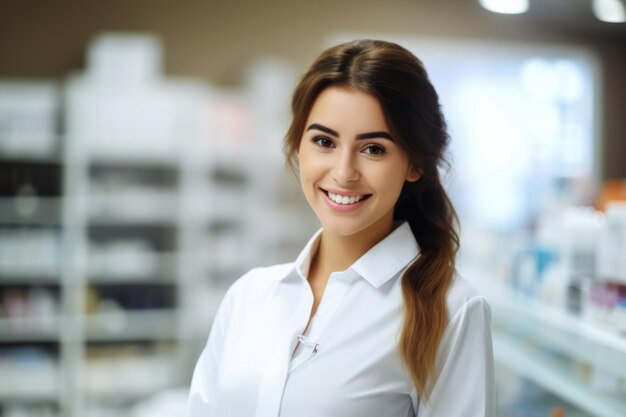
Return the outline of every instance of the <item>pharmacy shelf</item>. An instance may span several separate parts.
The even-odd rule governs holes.
[[[266,253],[276,246],[275,228],[286,223],[281,208],[291,205],[292,190],[287,186],[280,188],[289,204],[267,205],[284,175],[278,149],[259,158],[257,146],[250,150],[246,141],[268,147],[265,136],[279,138],[283,127],[262,137],[241,137],[241,127],[256,121],[256,109],[249,101],[249,93],[218,91],[202,82],[161,77],[130,86],[92,74],[88,71],[68,77],[62,87],[63,99],[57,112],[63,119],[63,135],[56,139],[52,168],[58,171],[54,200],[26,198],[0,201],[0,226],[44,225],[58,227],[58,249],[33,267],[30,246],[23,244],[26,262],[6,258],[7,265],[0,264],[0,284],[22,280],[30,286],[56,281],[54,291],[58,293],[59,307],[66,319],[55,334],[12,333],[14,338],[51,339],[62,373],[57,395],[60,416],[81,417],[97,407],[98,400],[127,402],[127,408],[159,389],[188,384],[200,348],[206,341],[211,319],[225,288],[250,267],[270,261]],[[166,310],[129,310],[138,306],[126,301],[133,298],[132,288],[147,293],[162,293],[156,286],[165,286],[166,302],[145,304]],[[165,346],[170,350],[164,361],[137,360]],[[11,156],[6,158],[17,165],[46,164],[46,159],[38,162]],[[262,104],[258,116],[261,121],[273,116],[277,110]],[[132,367],[143,365],[145,380],[132,381]],[[137,356],[124,357],[124,350],[138,350]],[[22,184],[16,184],[14,194],[25,193]],[[303,227],[301,220],[291,233]],[[125,415],[122,408],[112,415]],[[11,235],[6,240],[11,247],[13,240]]]
[[[23,196],[19,197],[0,197],[0,226],[4,225],[53,226],[59,226],[61,223],[61,215],[62,199],[55,197]]]
[[[90,205],[89,221],[91,225],[102,226],[153,227],[177,227],[177,195],[173,193],[154,194],[138,192],[133,195],[128,193],[113,195],[90,194],[88,198]]]
[[[26,343],[30,344],[37,343],[59,343],[59,332],[37,331],[5,331],[4,329],[0,329],[0,334],[2,334],[2,343]]]
[[[462,274],[472,282],[487,299],[491,307],[495,358],[497,362],[532,380],[543,388],[592,415],[602,417],[626,416],[626,396],[609,394],[594,389],[591,383],[583,378],[583,374],[591,372],[617,379],[626,377],[626,339],[619,331],[602,326],[595,322],[521,293],[502,283],[484,278],[489,274],[463,269]]]
[[[562,354],[589,364],[619,377],[626,378],[626,338],[617,330],[611,330],[594,322],[518,292],[503,284],[470,278],[478,287],[483,295],[487,298],[492,309],[494,324],[506,329],[511,334],[517,334]]]
[[[131,275],[120,276],[116,275],[108,275],[102,274],[90,276],[87,281],[88,284],[94,286],[135,286],[139,285],[144,286],[175,286],[180,285],[170,274],[158,273],[157,274],[148,276],[149,275],[139,275],[135,276]]]
[[[127,387],[123,388],[117,387],[100,388],[88,389],[81,393],[84,397],[94,402],[102,403],[103,402],[117,404],[131,403],[149,397],[157,392],[161,390],[167,389],[176,384],[175,380],[170,384],[165,384],[162,386],[155,386],[138,384],[134,387]]]
[[[170,215],[163,215],[159,216],[146,216],[145,218],[135,217],[134,218],[117,216],[94,216],[90,218],[90,225],[100,227],[108,226],[113,227],[138,227],[147,228],[151,227],[156,228],[171,228],[176,226],[177,219]]]
[[[34,356],[26,356],[23,361],[10,362],[6,361],[1,361],[0,366],[0,405],[5,402],[18,402],[22,403],[27,402],[55,402],[59,401],[59,384],[61,376],[60,368],[56,359],[44,359]]]
[[[540,386],[592,415],[600,417],[622,417],[626,415],[626,399],[623,394],[608,394],[594,391],[590,386],[579,379],[571,368],[571,362],[559,359],[554,355],[539,350],[534,343],[528,344],[501,331],[494,331],[493,339],[495,360],[499,363],[528,378]]]
[[[179,312],[173,308],[167,310],[119,311],[90,315],[83,318],[87,342],[114,342],[155,341],[178,340],[178,322]]]
[[[0,165],[4,162],[29,164],[62,165],[62,160],[61,156],[55,153],[44,155],[34,155],[29,153],[23,152],[8,152],[4,151],[0,156]],[[57,135],[57,139],[61,138]]]
[[[55,415],[64,401],[62,394],[64,374],[61,370],[65,348],[62,331],[65,291],[63,280],[64,228],[62,212],[66,202],[62,182],[64,167],[60,139],[56,134],[56,121],[60,96],[55,82],[36,83],[17,81],[6,98],[14,107],[9,113],[4,112],[0,117],[6,124],[4,131],[15,134],[0,138],[0,154],[0,174],[4,180],[2,184],[3,194],[0,198],[0,254],[0,289],[4,312],[0,321],[0,415],[29,415],[43,410],[42,415]],[[17,289],[18,293],[7,293]],[[47,104],[42,107],[43,99]],[[46,293],[42,300],[42,291]]]
[[[0,404],[7,402],[20,403],[39,403],[48,402],[53,403],[58,402],[59,398],[58,390],[54,387],[42,387],[34,388],[32,386],[16,389],[0,389]],[[4,374],[4,378],[11,378],[5,375]]]
[[[88,156],[92,165],[114,167],[129,167],[145,169],[162,169],[179,170],[179,155],[174,154],[166,155],[139,154],[125,151],[106,153],[99,151],[86,156]]]
[[[72,388],[68,416],[79,417],[103,402],[121,403],[126,408],[159,390],[184,383],[180,373],[163,371],[162,367],[175,368],[185,353],[179,329],[181,312],[185,308],[180,299],[181,268],[178,260],[181,254],[181,234],[179,196],[183,184],[180,155],[175,152],[163,152],[163,140],[176,144],[166,133],[156,138],[152,136],[155,115],[147,114],[156,109],[165,112],[164,119],[175,116],[167,111],[171,102],[160,95],[162,85],[128,94],[126,90],[99,83],[91,84],[85,79],[71,78],[67,84],[66,134],[67,158],[66,189],[74,193],[76,200],[66,208],[72,229],[70,249],[79,261],[68,272],[68,281],[76,284],[70,289],[74,299],[72,306],[77,321]],[[131,116],[118,112],[116,117],[107,119],[116,129],[100,129],[99,124],[107,112],[102,112],[102,106],[124,107],[129,103],[136,103],[138,114]],[[163,345],[171,347],[171,355],[159,362],[151,356],[150,349]],[[153,292],[159,298],[132,306],[132,301],[137,294],[145,294],[148,299]],[[148,309],[133,309],[144,305],[155,307]],[[139,374],[145,379],[137,380]]]
[[[37,273],[25,273],[22,271],[18,272],[10,271],[4,271],[0,270],[0,286],[15,286],[30,285],[35,286],[39,285],[44,286],[57,286],[61,285],[58,275],[49,275]]]
[[[31,320],[19,319],[0,319],[0,334],[2,343],[59,343],[60,333],[58,326],[42,326],[37,323],[33,325]],[[30,322],[32,324],[24,324]]]
[[[114,284],[118,283],[122,285],[130,283],[145,284],[166,284],[174,281],[171,277],[175,274],[179,255],[177,252],[166,252],[142,251],[110,254],[110,253],[93,251],[89,258],[88,283],[107,284]]]
[[[4,280],[7,281],[23,280],[23,282],[31,283],[31,280],[38,282],[43,281],[47,282],[49,281],[58,280],[61,274],[61,265],[57,262],[37,262],[33,260],[30,263],[24,260],[9,262],[0,262],[0,283]]]

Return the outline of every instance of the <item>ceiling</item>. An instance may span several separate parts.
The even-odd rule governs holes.
[[[529,0],[529,9],[525,18],[533,21],[541,25],[549,25],[559,30],[583,35],[587,35],[596,37],[600,36],[624,40],[626,48],[626,23],[609,23],[600,21],[593,15],[591,4],[592,0]]]

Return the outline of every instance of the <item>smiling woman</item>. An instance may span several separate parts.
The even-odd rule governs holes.
[[[454,269],[459,240],[455,228],[456,216],[439,178],[439,169],[449,140],[437,96],[419,60],[400,45],[381,41],[361,40],[338,45],[323,52],[297,86],[292,101],[293,120],[285,138],[284,153],[299,177],[304,194],[323,227],[314,235],[293,263],[254,269],[233,284],[222,301],[205,348],[198,361],[190,390],[188,416],[277,416],[288,417],[351,416],[490,417],[494,415],[494,388],[489,305]]]

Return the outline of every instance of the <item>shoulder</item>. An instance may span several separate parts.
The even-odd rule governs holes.
[[[279,264],[268,266],[254,268],[245,273],[232,284],[227,291],[225,298],[231,299],[244,298],[251,296],[258,296],[268,292],[273,291],[274,287],[279,280],[283,278],[293,270],[294,266],[293,262],[291,263]]]
[[[464,313],[469,309],[480,310],[490,315],[490,308],[486,300],[478,291],[474,286],[457,272],[454,277],[451,287],[448,292],[447,301],[448,321],[452,321],[457,315]]]
[[[215,294],[221,299],[217,304],[217,309],[214,320],[223,323],[227,323],[231,320],[241,319],[242,315],[257,314],[261,306],[265,305],[270,298],[274,291],[275,285],[281,278],[286,276],[290,271],[293,264],[282,264],[265,267],[253,268],[234,281],[221,295]]]

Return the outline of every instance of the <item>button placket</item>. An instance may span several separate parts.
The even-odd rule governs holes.
[[[323,296],[315,315],[312,319],[307,336],[311,341],[320,342],[320,339],[324,337],[326,327],[335,312],[339,307],[350,285],[351,281],[350,277],[351,271],[347,271],[342,273],[332,273]],[[324,346],[321,343],[318,349],[323,350]]]
[[[308,319],[311,310],[313,299],[310,289],[303,285],[303,290],[297,307],[282,336],[277,346],[279,346],[268,361],[266,369],[262,378],[257,400],[256,413],[254,414],[258,417],[278,416],[280,409],[280,405],[286,382],[290,365],[291,356],[295,348],[298,341],[297,337],[301,334],[302,330]]]

